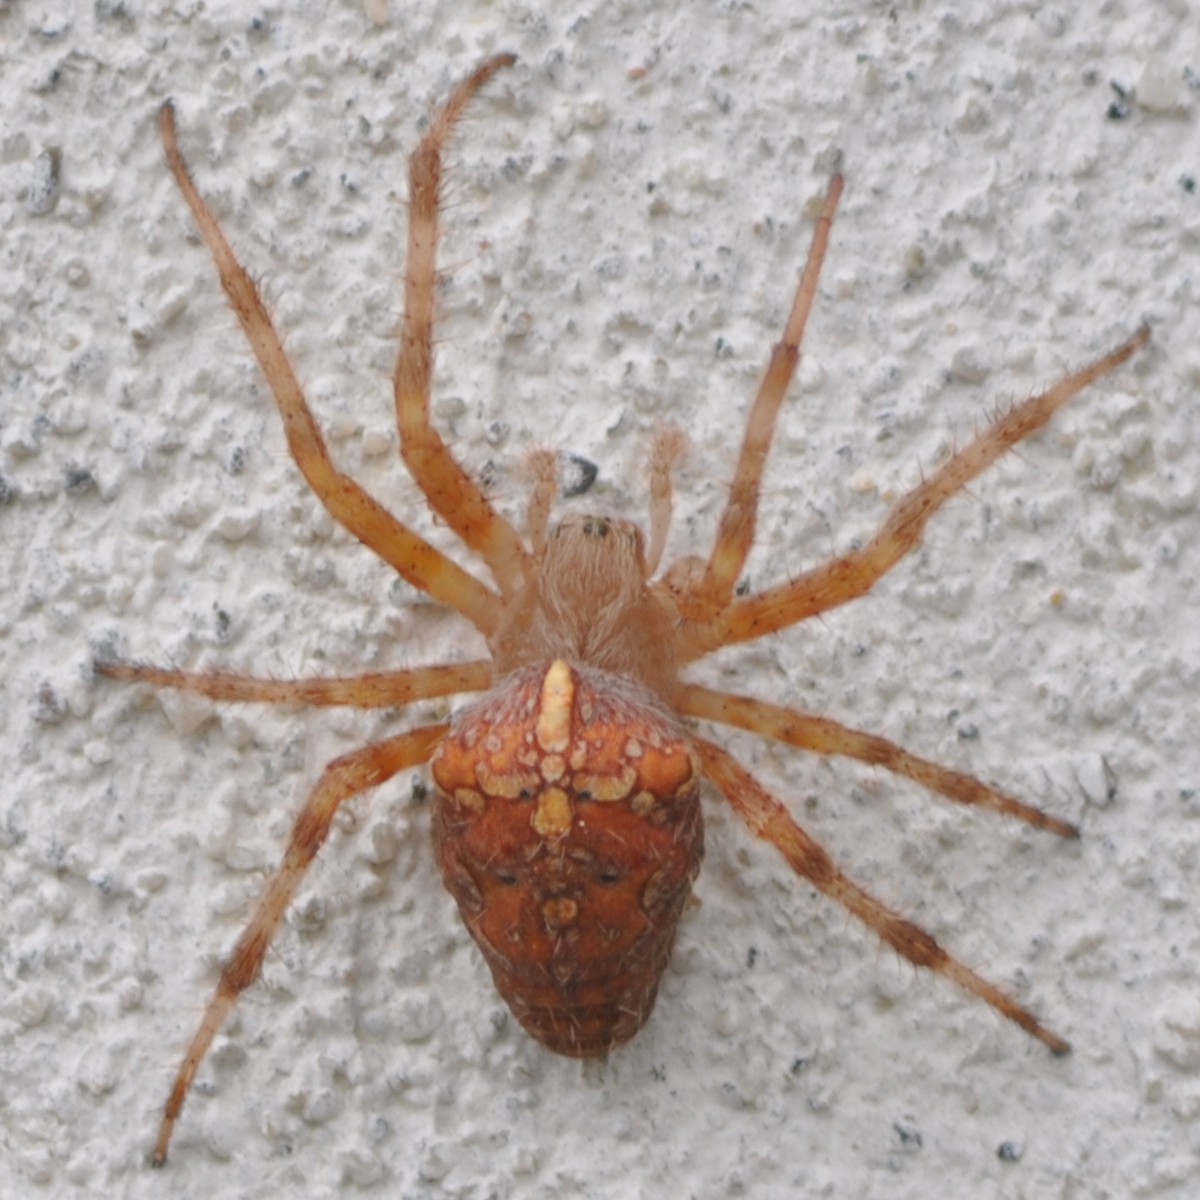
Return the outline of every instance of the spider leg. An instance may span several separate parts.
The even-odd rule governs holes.
[[[329,764],[297,817],[285,855],[222,971],[220,980],[176,1075],[160,1125],[152,1157],[154,1166],[165,1164],[171,1136],[198,1067],[241,992],[257,978],[268,947],[302,877],[327,836],[336,810],[345,799],[378,785],[403,770],[426,761],[448,730],[448,724],[422,727],[340,757]]]
[[[1121,346],[1011,409],[895,504],[878,533],[861,549],[835,559],[795,579],[742,600],[734,600],[724,611],[707,621],[687,626],[681,631],[680,661],[695,659],[719,647],[764,636],[863,595],[918,543],[931,516],[950,498],[1009,449],[1044,425],[1061,406],[1093,381],[1122,364],[1149,341],[1150,330],[1144,326]]]
[[[842,725],[835,721],[745,697],[731,695],[694,684],[682,685],[674,699],[677,712],[743,729],[809,751],[828,756],[842,756],[885,768],[961,804],[986,808],[1015,817],[1032,826],[1066,837],[1079,837],[1079,828],[992,788],[972,777],[916,756],[884,738]]]
[[[815,227],[806,262],[781,340],[773,347],[769,363],[749,415],[733,481],[709,562],[692,595],[681,598],[681,612],[692,621],[712,618],[728,606],[753,542],[762,474],[782,402],[798,364],[805,327],[813,305],[835,213],[843,188],[843,176],[832,176]]]
[[[467,617],[485,636],[495,630],[499,609],[495,593],[394,517],[351,478],[335,469],[321,434],[256,287],[234,253],[192,179],[178,146],[173,107],[168,101],[159,112],[160,131],[168,164],[216,265],[224,289],[276,401],[292,457],[330,515],[414,586]]]
[[[1069,1052],[1069,1043],[1046,1027],[1008,995],[948,954],[929,933],[894,913],[844,875],[821,846],[792,819],[782,804],[759,784],[756,779],[721,748],[702,739],[694,739],[706,776],[722,791],[739,816],[754,833],[775,845],[795,871],[874,930],[881,938],[911,962],[947,976],[1060,1055]]]
[[[517,61],[513,54],[498,54],[486,60],[453,90],[409,160],[409,222],[404,315],[400,350],[394,374],[395,405],[403,458],[430,505],[470,548],[482,556],[505,597],[512,595],[530,570],[531,561],[516,531],[494,508],[455,458],[432,425],[428,406],[433,365],[433,326],[437,277],[436,254],[439,232],[438,214],[444,165],[442,159],[445,143],[468,102],[495,73]]]
[[[215,700],[371,708],[399,707],[424,699],[486,690],[493,683],[490,659],[472,662],[367,674],[343,678],[317,678],[286,680],[256,678],[228,672],[193,673],[123,662],[96,663],[95,671],[107,677],[202,694]]]

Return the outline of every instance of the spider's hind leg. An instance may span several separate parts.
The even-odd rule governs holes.
[[[931,935],[913,923],[897,915],[849,879],[839,870],[825,850],[792,819],[782,804],[724,750],[700,738],[694,740],[706,776],[722,791],[740,818],[756,834],[775,845],[795,871],[874,930],[886,942],[910,962],[944,974],[1060,1055],[1069,1052],[1069,1043],[1043,1025],[1028,1010],[945,951]]]
[[[250,920],[224,966],[218,984],[176,1074],[162,1118],[151,1161],[158,1167],[165,1163],[172,1134],[195,1075],[212,1042],[240,995],[258,976],[265,954],[302,878],[326,838],[339,805],[348,798],[383,783],[398,772],[426,761],[449,728],[445,724],[419,728],[347,754],[329,764],[297,817],[283,861],[273,875]]]

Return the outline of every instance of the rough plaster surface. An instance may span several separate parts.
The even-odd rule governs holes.
[[[1200,835],[1197,447],[1200,26],[1189,0],[1047,6],[1026,3],[590,4],[335,2],[323,4],[0,3],[0,755],[0,1195],[15,1196],[776,1197],[1188,1197],[1200,1194],[1200,942],[1195,911]],[[419,781],[406,777],[350,805],[200,1077],[163,1174],[145,1162],[170,1075],[303,798],[326,760],[442,708],[422,704],[409,716],[224,706],[92,680],[96,651],[282,676],[382,669],[477,654],[475,638],[402,585],[321,513],[290,463],[271,403],[160,157],[153,113],[173,94],[186,153],[227,232],[264,289],[337,458],[390,506],[444,545],[396,458],[388,395],[404,238],[404,160],[432,103],[484,54],[501,48],[522,57],[475,108],[457,143],[435,408],[442,427],[514,519],[523,506],[522,453],[548,441],[600,465],[587,507],[644,514],[643,452],[656,422],[682,422],[690,436],[670,554],[702,552],[713,533],[745,407],[785,312],[810,234],[812,205],[840,153],[849,181],[800,373],[774,451],[751,585],[777,579],[870,534],[893,499],[1008,398],[1023,396],[1150,321],[1155,342],[939,515],[921,549],[864,600],[786,635],[719,656],[698,677],[862,725],[1082,823],[1078,845],[950,806],[890,776],[729,735],[727,740],[855,876],[1029,1005],[1076,1047],[1060,1061],[947,982],[909,968],[791,872],[709,798],[709,855],[653,1020],[603,1066],[556,1059],[510,1020],[434,872]]]

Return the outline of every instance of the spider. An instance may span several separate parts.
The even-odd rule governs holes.
[[[556,488],[553,454],[534,453],[525,538],[499,513],[432,426],[429,411],[443,151],[471,97],[516,56],[498,53],[453,89],[410,158],[410,205],[403,322],[393,385],[402,456],[432,509],[488,568],[486,583],[436,549],[335,467],[262,300],[197,189],[179,150],[171,102],[160,110],[160,130],[168,162],[278,406],[292,458],[330,515],[416,588],[463,616],[486,638],[491,658],[347,677],[274,680],[219,672],[196,674],[112,661],[97,665],[105,676],[197,692],[217,700],[388,708],[459,693],[485,694],[450,721],[410,729],[329,762],[296,818],[286,852],[226,963],[170,1089],[151,1160],[161,1166],[194,1075],[241,992],[256,979],[281,919],[343,801],[427,762],[435,785],[432,836],[441,873],[512,1012],[530,1035],[561,1055],[600,1056],[631,1038],[648,1018],[703,851],[700,782],[710,780],[752,832],[773,844],[797,873],[859,918],[907,960],[949,977],[1060,1055],[1069,1045],[1009,995],[965,966],[922,929],[893,912],[847,877],[771,793],[721,747],[694,731],[695,720],[729,725],[823,755],[845,756],[905,776],[957,803],[991,809],[1068,839],[1078,828],[960,772],[934,764],[884,739],[816,715],[684,681],[684,667],[721,647],[765,637],[862,595],[917,545],[933,512],[1088,384],[1117,367],[1149,341],[1144,327],[1113,351],[1009,410],[899,501],[867,544],[782,583],[743,597],[735,589],[754,538],[761,478],[778,413],[796,366],[844,180],[831,177],[788,319],[751,407],[728,498],[708,560],[685,558],[659,573],[672,510],[671,472],[681,449],[681,434],[665,431],[654,439],[649,466],[649,538],[632,521],[575,514],[549,523]]]

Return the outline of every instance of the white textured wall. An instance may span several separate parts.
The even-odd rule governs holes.
[[[0,1193],[6,1196],[772,1197],[1188,1197],[1200,1190],[1198,621],[1200,192],[1200,23],[1189,0],[1048,6],[1004,2],[679,4],[367,3],[25,2],[0,5],[0,934]],[[227,950],[324,761],[402,725],[376,715],[212,705],[91,680],[89,662],[101,644],[153,661],[289,675],[382,669],[477,653],[461,624],[420,601],[320,512],[289,461],[273,408],[161,159],[153,114],[170,94],[197,178],[269,301],[338,460],[426,533],[432,524],[395,456],[388,387],[403,257],[405,160],[430,105],[486,52],[522,56],[473,111],[459,140],[435,410],[467,464],[488,469],[505,512],[521,514],[523,451],[548,440],[601,465],[588,507],[643,514],[642,453],[656,421],[680,421],[691,435],[671,553],[702,552],[712,535],[744,410],[788,304],[810,233],[810,207],[840,151],[848,179],[802,373],[781,423],[751,580],[762,585],[870,534],[895,497],[990,413],[1151,322],[1155,343],[939,515],[923,547],[869,598],[787,635],[722,655],[701,677],[868,727],[1082,823],[1077,846],[951,806],[887,775],[730,736],[730,743],[857,878],[1026,1002],[1076,1047],[1060,1062],[950,984],[910,968],[786,869],[710,799],[709,858],[651,1025],[603,1067],[552,1058],[510,1021],[437,879],[413,779],[403,778],[350,806],[189,1099],[165,1175],[145,1165],[162,1097]]]

